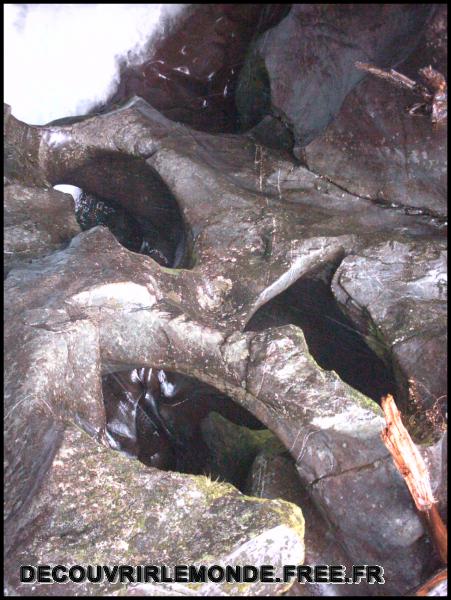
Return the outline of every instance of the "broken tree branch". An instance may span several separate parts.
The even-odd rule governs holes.
[[[447,564],[447,530],[437,509],[430,484],[429,473],[422,457],[402,422],[400,413],[392,396],[388,395],[382,399],[382,407],[386,421],[386,426],[381,434],[382,439],[392,456],[396,466],[406,483],[417,508],[424,516],[432,538],[436,546],[441,560]]]
[[[432,101],[432,95],[425,86],[422,85],[393,69],[387,70],[381,69],[368,63],[356,62],[355,65],[358,68],[387,81],[400,89],[407,90],[420,95],[424,98],[425,101]]]
[[[409,91],[422,97],[423,101],[412,106],[409,110],[409,115],[422,114],[429,115],[433,124],[441,122],[447,119],[447,84],[444,76],[430,66],[419,70],[420,77],[424,84],[418,82],[392,69],[388,70],[382,69],[368,63],[356,62],[355,65],[358,69],[363,70],[388,82],[400,89]]]
[[[447,569],[442,569],[431,577],[428,581],[423,584],[416,590],[415,595],[418,596],[446,596]]]

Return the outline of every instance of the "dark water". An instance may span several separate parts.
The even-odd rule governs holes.
[[[163,217],[157,220],[147,217],[136,217],[116,200],[95,195],[82,191],[76,205],[76,214],[77,220],[83,230],[88,230],[96,226],[101,225],[108,227],[119,242],[129,250],[149,256],[162,266],[174,268],[182,265],[186,267],[189,259],[185,260],[186,256],[185,237],[183,225],[178,210],[168,208]]]
[[[139,459],[144,464],[166,470],[176,470],[188,473],[200,473],[211,474],[211,457],[209,448],[203,439],[201,427],[203,421],[212,412],[218,413],[232,423],[254,429],[262,429],[263,425],[250,413],[213,387],[181,374],[148,368],[137,368],[130,371],[125,371],[104,376],[102,381],[107,420],[107,429],[116,448]]]

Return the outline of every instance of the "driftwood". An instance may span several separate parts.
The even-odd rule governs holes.
[[[390,452],[397,468],[403,477],[408,487],[417,508],[424,517],[432,539],[436,547],[441,560],[445,565],[447,561],[447,530],[440,516],[433,496],[429,478],[429,474],[423,459],[402,422],[400,413],[392,396],[388,395],[382,399],[382,407],[387,424],[381,434],[382,440]]]
[[[423,99],[423,103],[418,103],[409,108],[409,114],[414,115],[418,114],[430,116],[433,125],[447,120],[447,83],[444,76],[430,66],[419,70],[419,75],[423,83],[415,81],[393,69],[387,70],[382,69],[370,64],[356,61],[355,65],[358,69],[363,70],[386,81],[400,89],[407,90],[419,96]]]

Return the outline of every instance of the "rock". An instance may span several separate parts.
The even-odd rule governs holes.
[[[447,321],[446,291],[447,287],[446,246],[445,242],[419,241],[407,242],[394,241],[381,243],[344,260],[335,274],[332,288],[340,304],[367,337],[369,343],[379,355],[393,362],[398,385],[400,407],[411,416],[410,430],[420,439],[438,440],[444,428],[447,369],[446,353]]]
[[[313,502],[334,526],[334,535],[354,564],[382,564],[387,571],[387,593],[403,594],[432,574],[423,528],[404,484],[381,441],[382,414],[377,404],[342,381],[335,372],[322,369],[311,355],[300,327],[288,324],[259,331],[243,331],[256,311],[303,276],[331,265],[343,269],[362,259],[367,279],[372,258],[377,267],[373,277],[382,281],[381,295],[390,296],[395,269],[384,279],[386,252],[392,242],[404,258],[414,249],[421,261],[412,267],[413,280],[403,277],[399,283],[396,307],[401,323],[408,322],[411,307],[418,314],[437,286],[424,275],[441,261],[442,233],[436,221],[427,215],[408,215],[348,193],[290,161],[284,153],[260,149],[248,136],[208,135],[171,122],[138,97],[122,109],[66,126],[30,127],[9,116],[6,141],[24,160],[10,162],[15,178],[27,185],[66,183],[117,199],[138,221],[163,214],[166,207],[177,216],[170,234],[185,241],[189,267],[171,269],[121,246],[108,229],[99,226],[75,236],[68,246],[9,273],[5,283],[5,448],[6,538],[12,547],[27,549],[33,542],[24,532],[40,487],[44,484],[65,428],[74,424],[95,439],[106,442],[101,376],[141,365],[194,377],[232,398],[272,431],[294,458],[301,481]],[[442,315],[440,302],[427,304],[426,322]],[[379,328],[392,328],[390,313],[373,318]],[[425,368],[438,377],[436,356],[425,356]],[[152,539],[142,536],[140,550],[145,556]],[[276,535],[277,547],[270,563],[281,555]],[[379,298],[368,296],[377,311]]]
[[[419,450],[422,455],[429,473],[433,493],[436,500],[443,519],[447,520],[446,510],[447,502],[447,474],[448,470],[447,455],[447,433],[445,432],[437,443],[429,446],[420,446]]]
[[[335,371],[341,379],[365,395],[377,402],[388,393],[393,394],[396,386],[390,362],[382,360],[368,345],[352,321],[344,315],[331,290],[331,282],[339,261],[322,267],[301,277],[287,289],[260,308],[246,325],[246,331],[263,331],[269,327],[275,327],[288,324],[296,325],[302,329],[311,355],[322,369]]]
[[[110,443],[127,454],[138,458],[145,464],[165,470],[169,469],[190,473],[199,473],[221,478],[236,484],[232,471],[226,470],[233,453],[239,455],[242,445],[234,434],[237,428],[227,418],[236,423],[262,429],[261,423],[232,399],[194,378],[150,368],[138,368],[133,370],[105,375],[101,381],[107,421],[107,433]],[[257,440],[265,432],[254,432],[242,426],[243,433]],[[203,441],[202,430],[205,434]]]
[[[39,164],[38,153],[39,138],[34,136],[35,130],[30,130],[28,125],[17,120],[11,113],[11,107],[4,103],[4,166],[5,170],[4,185],[20,182],[22,185],[26,186],[46,188],[50,187],[49,183],[46,179]],[[24,142],[24,136],[29,136],[25,145]],[[30,152],[31,146],[33,147],[33,152]]]
[[[265,429],[260,431],[253,431],[246,427],[232,423],[217,413],[212,412],[204,420],[201,425],[202,437],[209,449],[211,455],[210,464],[211,476],[233,483],[237,488],[242,489],[251,466],[256,456],[263,446],[270,444],[276,447],[279,451],[284,450],[283,446],[271,432]]]
[[[72,238],[80,232],[80,228],[75,218],[73,200],[69,194],[64,194],[55,190],[29,187],[17,184],[6,185],[4,192],[4,216],[5,234],[4,251],[4,267],[6,275],[11,268],[28,264],[33,259],[50,254],[54,251],[67,245]]]
[[[422,5],[409,6],[393,5],[348,5],[300,4],[293,5],[288,15],[278,24],[261,35],[250,50],[240,75],[236,95],[236,102],[244,126],[253,127],[268,113],[282,120],[293,132],[295,139],[295,155],[299,158],[304,147],[325,130],[339,111],[346,96],[364,76],[355,66],[356,61],[371,62],[383,67],[393,66],[405,59],[414,48],[433,10],[430,6]]]
[[[254,37],[277,23],[289,10],[289,5],[271,4],[210,4],[186,6],[173,23],[166,23],[165,34],[155,41],[145,57],[131,65],[123,65],[117,89],[104,105],[94,108],[92,112],[107,112],[123,104],[136,95],[141,97],[163,114],[174,121],[187,124],[197,129],[213,132],[232,132],[237,130],[238,124],[234,95],[237,80],[248,46]]]
[[[305,523],[305,552],[304,565],[343,565],[350,570],[352,562],[344,549],[335,538],[334,529],[314,505],[306,489],[301,483],[293,459],[282,451],[275,452],[273,448],[263,447],[255,459],[246,484],[245,493],[249,495],[271,499],[280,498],[302,507]],[[357,588],[338,584],[312,583],[302,583],[295,581],[291,588],[283,594],[290,596],[361,595],[363,591],[368,595],[377,594],[377,590],[363,582]]]
[[[97,444],[77,428],[69,427],[31,510],[22,522],[32,542],[16,549],[8,558],[6,591],[10,595],[54,595],[56,585],[37,584],[32,586],[18,583],[19,565],[54,564],[73,565],[164,565],[273,564],[277,556],[276,567],[302,562],[304,555],[304,524],[301,509],[281,500],[265,501],[245,497],[228,484],[214,482],[208,478],[169,473],[147,468]],[[214,592],[224,595],[265,595],[270,590],[279,595],[288,584],[249,583],[245,584],[220,584],[206,583],[187,586],[198,595],[209,595]],[[128,586],[104,581],[100,583],[64,584],[63,595],[109,595],[139,590],[146,595],[146,585]],[[183,592],[185,585],[173,584],[173,589]]]
[[[378,78],[367,76],[348,96],[335,120],[322,135],[318,137],[305,148],[305,158],[310,168],[347,190],[362,197],[372,198],[387,206],[398,204],[400,209],[412,212],[424,211],[439,217],[447,216],[447,123],[434,127],[429,118],[413,117],[406,112],[406,108],[419,101],[418,96],[401,90]],[[407,60],[396,69],[413,80],[418,80],[418,70],[430,64],[443,73],[447,73],[447,27],[446,23],[447,7],[442,5],[431,20],[419,45]]]

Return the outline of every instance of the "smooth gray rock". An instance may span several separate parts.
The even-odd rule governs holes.
[[[291,129],[295,139],[295,155],[300,156],[301,150],[326,128],[337,114],[346,96],[365,75],[354,66],[356,61],[371,62],[380,66],[391,67],[404,60],[415,47],[433,9],[430,5],[324,4],[294,4],[289,13],[279,24],[262,34],[248,53],[246,62],[240,74],[236,95],[236,102],[244,125],[248,127],[256,125],[265,115],[270,114],[278,118]]]
[[[336,527],[336,533],[354,564],[379,560],[386,566],[397,594],[421,582],[426,566],[421,545],[422,527],[404,484],[381,441],[382,416],[378,405],[341,381],[335,372],[322,370],[311,357],[301,329],[292,325],[243,334],[243,329],[256,310],[304,274],[364,255],[366,250],[393,240],[401,247],[429,243],[431,254],[441,247],[440,227],[426,215],[405,215],[347,193],[275,152],[262,152],[249,137],[203,135],[168,120],[137,97],[126,106],[108,114],[63,127],[30,127],[9,116],[6,139],[19,145],[21,160],[11,162],[14,178],[27,186],[41,178],[46,186],[61,183],[75,184],[92,193],[114,197],[136,217],[144,219],[164,215],[164,206],[178,207],[185,228],[189,268],[167,269],[146,256],[125,250],[108,230],[100,226],[75,236],[67,247],[10,272],[5,282],[5,473],[7,542],[22,549],[27,546],[18,518],[28,520],[68,423],[75,424],[100,442],[107,443],[100,375],[141,365],[183,373],[213,385],[250,411],[275,433],[296,462],[297,471],[312,500]],[[421,308],[423,286],[407,296]],[[436,356],[426,358],[431,373],[437,369]]]
[[[28,187],[17,184],[6,185],[4,192],[4,266],[5,274],[12,268],[30,263],[32,259],[47,255],[64,246],[81,231],[75,218],[73,197],[68,194],[64,194],[55,190]]]

